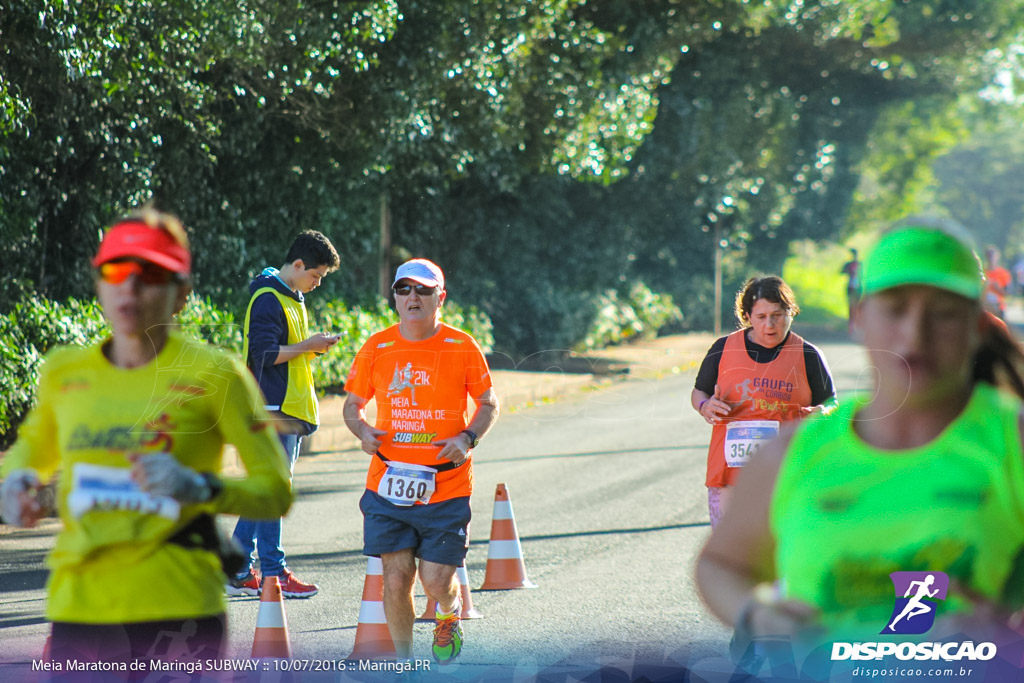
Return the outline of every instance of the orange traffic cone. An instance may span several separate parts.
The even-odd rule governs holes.
[[[252,658],[290,658],[290,647],[278,576],[266,576],[263,581],[262,592],[258,614],[252,653]]]
[[[473,607],[467,572],[464,559],[462,565],[457,568],[457,574],[460,584],[460,591],[462,603],[462,608],[461,619],[474,619],[483,618],[483,615]],[[420,616],[418,620],[423,621],[434,621],[437,601],[432,599],[427,595],[427,604],[424,613]]]
[[[386,620],[383,602],[383,570],[381,558],[368,557],[367,568],[355,639],[354,649],[347,659],[393,659],[397,654]]]
[[[479,590],[502,590],[520,588],[537,588],[527,577],[510,497],[505,483],[499,483],[496,490],[490,540],[484,582]]]

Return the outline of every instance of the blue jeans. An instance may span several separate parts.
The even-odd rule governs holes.
[[[240,517],[232,534],[250,560],[249,567],[237,578],[243,578],[248,573],[257,554],[259,556],[261,571],[264,576],[280,576],[286,567],[285,556],[281,539],[281,519],[271,520],[253,520]],[[302,437],[294,434],[280,434],[279,439],[288,458],[290,473],[293,469],[298,456]]]

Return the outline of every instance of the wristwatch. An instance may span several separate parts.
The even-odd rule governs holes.
[[[470,448],[476,448],[479,442],[479,438],[476,433],[468,429],[463,429],[460,433],[466,434],[471,438]]]

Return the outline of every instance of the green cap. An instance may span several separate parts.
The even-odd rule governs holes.
[[[983,291],[983,276],[980,261],[972,249],[961,240],[939,229],[911,224],[900,227],[883,235],[864,263],[862,281],[862,294],[867,295],[902,285],[926,285],[949,291],[970,299],[978,299]]]

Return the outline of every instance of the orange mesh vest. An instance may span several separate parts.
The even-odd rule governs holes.
[[[757,363],[749,357],[745,345],[745,329],[734,332],[727,337],[720,361],[717,384],[722,392],[722,398],[734,407],[723,423],[713,426],[708,456],[706,486],[719,487],[732,485],[741,468],[726,466],[724,450],[727,422],[742,420],[775,420],[780,422],[791,421],[800,418],[799,409],[810,405],[811,395],[803,350],[805,341],[797,334],[791,331],[777,357],[771,363]]]

